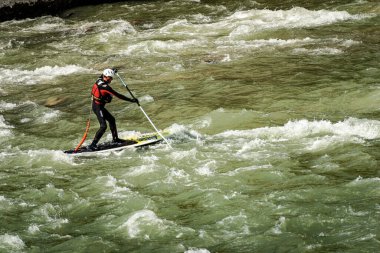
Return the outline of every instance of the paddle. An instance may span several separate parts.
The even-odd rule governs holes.
[[[139,102],[137,102],[137,104],[140,109],[143,113],[144,115],[148,120],[155,130],[162,138],[168,145],[171,149],[172,148],[168,141],[167,140],[159,131],[153,123],[149,117],[146,113],[141,106]],[[122,83],[126,88],[132,97],[132,98],[137,100],[136,98],[131,91],[127,85],[117,72],[117,69],[114,69],[115,73],[119,78]]]

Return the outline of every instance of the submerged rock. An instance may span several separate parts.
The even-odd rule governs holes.
[[[53,107],[62,103],[66,101],[66,98],[62,97],[64,98],[53,97],[49,97],[45,102],[44,105],[47,107]]]

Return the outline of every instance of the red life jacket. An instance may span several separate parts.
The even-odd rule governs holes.
[[[108,84],[104,82],[100,77],[94,84],[91,91],[92,99],[96,104],[101,104],[103,105],[112,101],[112,95],[107,91],[108,85]]]

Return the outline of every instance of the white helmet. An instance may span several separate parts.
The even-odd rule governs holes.
[[[114,70],[110,69],[105,69],[103,72],[103,76],[112,77],[113,78],[115,73]]]

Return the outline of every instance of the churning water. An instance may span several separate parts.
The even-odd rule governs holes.
[[[380,75],[379,70],[380,48],[380,4],[376,1],[349,0],[321,1],[283,1],[279,4],[272,1],[174,0],[131,2],[85,7],[69,10],[61,17],[45,17],[0,23],[0,252],[180,252],[193,253],[222,252],[377,252],[380,247],[380,140]],[[131,150],[88,157],[71,157],[61,151],[76,146],[83,134],[90,108],[90,88],[105,67],[116,67],[157,127],[170,131],[172,150],[164,143],[144,150]],[[154,130],[136,105],[115,99],[107,106],[117,119],[120,135],[125,137]],[[95,116],[91,115],[91,128],[86,145],[91,140],[98,126]],[[113,89],[129,94],[116,78],[112,83]],[[108,131],[103,140],[112,139]]]

